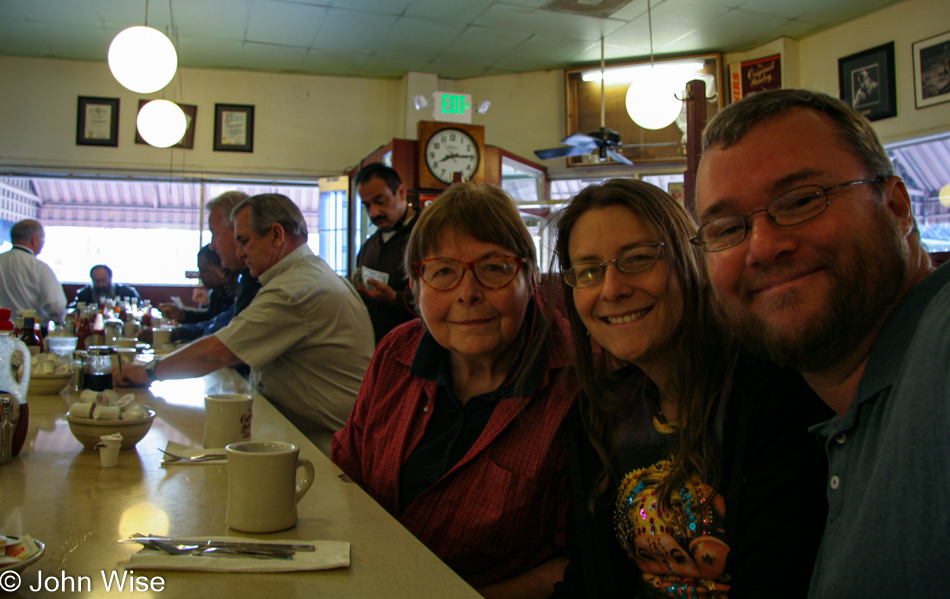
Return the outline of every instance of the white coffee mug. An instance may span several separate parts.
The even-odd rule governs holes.
[[[251,436],[251,426],[253,410],[253,397],[245,394],[212,394],[205,396],[205,422],[203,447],[208,448],[221,448],[233,443],[250,440]]]
[[[226,449],[228,465],[228,496],[226,522],[229,527],[237,531],[251,533],[267,533],[280,531],[293,527],[297,521],[297,504],[313,484],[315,472],[311,460],[299,457],[299,448],[293,444],[280,442],[242,442],[228,445]],[[298,468],[304,468],[304,475],[299,484],[295,481]]]
[[[157,351],[161,351],[167,348],[171,343],[171,328],[163,327],[153,327],[152,332],[152,342],[153,348]]]

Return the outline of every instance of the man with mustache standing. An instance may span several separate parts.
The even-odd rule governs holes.
[[[372,321],[377,344],[393,328],[416,317],[410,308],[406,296],[408,289],[408,276],[404,271],[403,260],[410,233],[415,222],[416,211],[407,203],[407,189],[397,172],[381,163],[377,162],[362,167],[356,181],[358,195],[370,221],[377,227],[377,231],[363,244],[357,259],[357,264],[361,271],[368,268],[388,274],[388,283],[369,277],[367,286],[358,281],[354,282],[367,307]]]
[[[935,270],[921,241],[907,190],[891,164],[869,122],[848,105],[825,94],[804,90],[780,90],[753,95],[724,109],[709,124],[703,136],[704,149],[697,180],[698,243],[707,253],[711,283],[720,308],[746,344],[781,364],[796,368],[837,416],[812,428],[825,448],[829,460],[828,517],[808,596],[813,598],[922,596],[950,586],[950,570],[943,559],[950,521],[950,357],[950,265]]]

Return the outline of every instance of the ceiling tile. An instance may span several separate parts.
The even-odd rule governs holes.
[[[21,20],[26,20],[26,13],[20,8],[19,2],[9,0],[0,1],[0,20],[14,19]]]
[[[480,15],[492,4],[494,0],[414,0],[405,11],[406,16],[425,18],[441,21],[447,21],[458,24],[466,24],[471,22]]]
[[[400,15],[405,13],[412,0],[330,0],[329,5],[335,8],[342,8],[387,14]]]
[[[463,25],[449,25],[443,22],[437,22],[425,19],[401,17],[390,30],[388,38],[377,49],[374,54],[382,56],[395,57],[401,56],[409,59],[431,61],[447,48],[451,42],[457,38],[463,29]]]
[[[224,40],[244,41],[248,25],[250,6],[248,2],[236,2],[232,0],[204,0],[200,2],[175,2],[173,15],[179,36],[185,35],[192,36],[207,36]]]
[[[782,0],[750,0],[741,6],[741,10],[782,17],[788,19],[793,19],[798,18],[816,9],[831,4],[826,0],[804,0],[794,3],[783,2]]]
[[[53,23],[72,24],[84,27],[102,27],[102,21],[91,0],[76,0],[65,2],[58,0],[29,0],[16,2],[25,18],[32,21],[44,21]],[[144,18],[144,7],[139,14]]]
[[[597,63],[600,55],[598,40],[606,34],[606,59],[613,61],[649,57],[647,0],[633,0],[606,19],[542,9],[546,0],[155,0],[149,4],[148,25],[169,33],[179,50],[181,66],[284,71],[302,69],[315,74],[354,74],[370,77],[401,77],[408,69],[446,69],[447,77],[462,77],[482,66],[484,74],[555,68],[568,65]],[[895,3],[900,0],[649,0],[653,20],[654,46],[661,53],[746,49],[783,35],[800,38]],[[0,0],[0,54],[105,61],[105,49],[116,33],[127,26],[145,23],[145,3],[141,0]],[[310,48],[316,42],[318,53],[289,52],[281,47]],[[327,52],[335,53],[340,64],[326,62]],[[374,64],[366,55],[386,58]],[[280,64],[280,56],[286,56],[290,64]],[[245,44],[248,39],[262,44]]]
[[[601,18],[573,15],[564,13],[512,6],[495,3],[473,22],[480,26],[518,31],[565,39],[592,41],[599,40],[602,35],[608,34],[622,26],[624,22]]]
[[[0,54],[4,55],[27,56],[31,56],[36,57],[41,55],[31,53],[27,54],[21,53],[23,47],[40,49],[31,42],[36,39],[38,35],[31,22],[17,19],[0,18]]]
[[[605,39],[604,57],[606,62],[615,61],[644,56],[649,54],[649,42],[646,35],[628,35],[621,39],[616,38],[616,34]],[[580,62],[600,63],[600,43],[593,43],[575,57],[574,60]]]
[[[178,51],[180,64],[186,66],[204,68],[217,68],[234,69],[241,67],[244,51],[244,42],[229,40],[212,39],[202,36],[196,37],[181,35],[179,39]]]
[[[735,39],[729,32],[739,30],[761,32],[772,31],[786,22],[784,18],[739,10],[731,10],[721,16],[703,24],[687,34],[657,48],[657,53],[668,54],[698,51],[734,51],[748,48],[744,46],[754,47],[775,38],[763,33],[751,43],[747,42],[741,47],[737,47]]]
[[[435,61],[427,65],[428,72],[434,72],[438,73],[440,78],[447,79],[462,79],[483,76],[488,69],[482,63],[476,64],[472,63],[468,64],[461,62],[447,62]]]
[[[718,18],[729,12],[730,8],[682,0],[668,0],[652,11],[652,31],[654,52],[666,45]],[[620,40],[630,40],[630,36],[641,36],[649,47],[650,30],[648,17],[644,14],[619,30],[612,36],[614,43],[620,43]]]
[[[810,8],[799,20],[820,25],[824,28],[854,18],[859,15],[871,12],[894,2],[885,0],[834,0],[836,2],[818,3]]]
[[[427,59],[417,58],[379,56],[377,55],[369,58],[365,64],[365,72],[373,73],[372,77],[401,78],[407,70],[425,72],[425,67],[432,62]]]
[[[349,52],[341,52],[310,49],[304,58],[302,64],[303,70],[307,72],[320,72],[321,74],[343,76],[358,76],[362,71],[366,63],[372,58],[368,55]]]
[[[498,68],[517,71],[545,70],[550,68],[559,68],[571,64],[572,60],[589,46],[589,42],[578,40],[567,40],[555,37],[535,36],[518,47],[502,59],[491,66]],[[554,67],[550,65],[559,65]]]
[[[367,54],[375,50],[387,37],[399,18],[395,15],[330,8],[321,23],[312,44],[313,48],[344,51],[350,51]]]
[[[252,5],[247,30],[247,41],[305,47],[309,47],[327,8],[272,0],[258,0]]]
[[[54,23],[35,23],[34,29],[39,39],[43,39],[43,45],[47,52],[45,55],[60,58],[67,58],[77,60],[106,61],[109,47],[114,35],[104,29]]]
[[[293,46],[287,46],[247,42],[244,46],[244,51],[241,66],[246,69],[276,72],[302,72],[303,59],[307,52],[305,48]]]
[[[535,8],[541,8],[551,0],[499,0],[495,3],[499,4],[503,4],[517,6]]]
[[[478,63],[484,67],[495,62],[526,41],[530,37],[527,33],[490,29],[473,26],[464,31],[437,57],[437,61],[448,63],[460,61],[473,64]]]

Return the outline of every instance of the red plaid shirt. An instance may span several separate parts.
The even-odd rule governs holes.
[[[346,426],[333,437],[331,459],[348,475],[473,587],[508,579],[552,558],[563,546],[568,492],[566,482],[564,421],[577,394],[576,380],[565,372],[570,356],[565,322],[559,317],[549,343],[546,371],[536,395],[501,398],[481,435],[467,454],[436,483],[418,496],[400,516],[398,507],[400,469],[422,437],[436,399],[437,382],[410,375],[410,366],[425,329],[420,319],[398,327],[379,344]]]

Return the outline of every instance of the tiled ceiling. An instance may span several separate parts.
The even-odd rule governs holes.
[[[599,39],[604,36],[606,60],[641,58],[650,54],[647,0],[150,0],[0,0],[0,55],[92,61],[104,61],[111,39],[125,27],[147,24],[167,33],[177,47],[181,66],[190,67],[399,79],[408,71],[430,72],[450,79],[571,67],[600,60]],[[798,39],[894,3],[898,0],[650,0],[654,54],[660,55],[715,51],[727,52],[748,50],[782,36]]]

